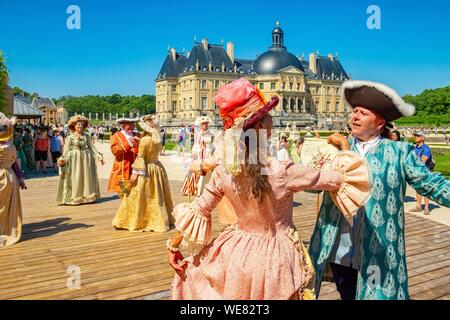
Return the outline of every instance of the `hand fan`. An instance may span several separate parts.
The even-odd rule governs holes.
[[[306,166],[317,169],[323,169],[328,170],[332,169],[331,167],[331,163],[339,152],[335,147],[327,143],[327,140],[316,138],[306,138],[301,150],[300,157],[300,163]]]

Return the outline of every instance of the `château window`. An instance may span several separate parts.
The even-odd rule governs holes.
[[[215,80],[214,85],[215,89],[217,90],[219,87],[219,81],[217,80]]]
[[[264,83],[262,82],[260,83],[259,84],[259,88],[260,90],[264,90]]]
[[[273,81],[271,84],[271,90],[275,90],[275,84]]]
[[[189,100],[189,107],[191,111],[192,109],[192,97],[190,97]]]
[[[291,81],[290,86],[290,90],[293,90],[293,83]]]
[[[206,80],[202,80],[201,83],[201,87],[202,89],[206,89]]]
[[[202,100],[201,108],[203,112],[207,107],[207,97],[202,97],[202,98],[201,102]]]
[[[331,102],[327,101],[326,106],[326,112],[330,112],[330,103]]]

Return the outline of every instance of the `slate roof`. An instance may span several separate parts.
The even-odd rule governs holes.
[[[347,80],[349,77],[338,59],[325,56],[317,56],[316,63],[317,74],[313,73],[309,67],[309,62],[303,59],[299,59],[283,47],[270,49],[261,55],[256,60],[235,58],[235,63],[237,68],[237,72],[243,74],[275,74],[286,67],[293,66],[304,71],[307,78],[312,79]],[[177,77],[186,72],[202,71],[209,72],[209,66],[211,63],[212,72],[222,72],[222,64],[225,68],[225,72],[234,72],[234,66],[229,57],[223,45],[208,44],[207,51],[202,43],[195,42],[195,43],[188,58],[183,54],[176,54],[176,60],[173,59],[171,51],[167,54],[162,67],[156,79],[162,79],[168,77]]]
[[[185,72],[196,70],[197,60],[199,65],[200,70],[207,71],[210,63],[214,71],[222,71],[222,64],[224,64],[226,71],[233,70],[234,66],[231,61],[224,47],[220,45],[216,45],[208,44],[208,50],[205,49],[202,43],[196,43],[192,49],[191,53],[188,59],[185,68]]]
[[[254,73],[253,68],[253,64],[254,60],[248,59],[243,59],[235,58],[235,62],[238,68],[238,70],[242,70],[242,72],[247,74]]]
[[[17,95],[13,97],[27,104],[31,105],[32,101],[27,97],[21,95]]]
[[[158,74],[157,78],[172,77],[178,77],[183,71],[185,67],[187,61],[187,57],[186,56],[182,54],[176,53],[176,60],[174,61],[173,57],[171,52],[168,52],[165,59],[160,71]]]
[[[300,60],[301,63],[303,67],[305,74],[306,78],[309,79],[315,79],[316,75],[309,69],[309,61],[304,60]]]
[[[39,108],[45,106],[49,107],[51,109],[57,109],[56,106],[51,98],[44,98],[36,97],[38,98],[34,98],[31,104],[31,106],[35,108]]]
[[[299,59],[293,54],[285,50],[277,48],[272,48],[262,54],[255,60],[253,64],[253,68],[257,74],[269,75],[278,73],[279,71],[288,67],[293,66],[302,71],[304,71],[301,63]]]
[[[44,116],[44,113],[38,109],[32,106],[24,101],[24,97],[18,96],[20,97],[14,97],[14,116],[26,116],[37,117]]]
[[[335,59],[331,59],[328,57],[318,56],[316,64],[317,66],[317,76],[321,79],[326,79],[337,80],[341,79],[344,80],[349,78],[349,77],[339,61]]]

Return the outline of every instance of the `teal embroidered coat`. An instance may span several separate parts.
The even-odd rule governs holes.
[[[407,183],[421,194],[447,207],[450,207],[450,181],[446,180],[441,174],[430,172],[423,163],[415,154],[413,145],[403,142],[394,142],[383,138],[376,147],[367,153],[365,157],[370,167],[373,187],[371,195],[363,211],[361,254],[361,260],[359,265],[356,300],[372,299],[381,300],[400,300],[409,299],[408,286],[408,278],[405,252],[404,229],[405,220],[404,213],[404,200]],[[342,217],[339,210],[332,201],[328,193],[325,192],[317,223],[311,238],[309,250],[316,272],[316,293],[319,294],[322,278],[327,267],[329,258],[338,234],[339,222]],[[350,140],[351,150],[356,151],[354,141]]]

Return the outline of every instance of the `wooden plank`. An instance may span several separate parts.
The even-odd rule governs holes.
[[[80,206],[56,206],[53,198],[58,182],[57,176],[47,179],[33,179],[28,182],[29,189],[23,193],[24,223],[23,241],[13,246],[0,250],[0,299],[143,299],[153,293],[166,292],[165,298],[173,280],[174,273],[168,265],[165,247],[165,241],[173,234],[174,230],[164,233],[134,233],[114,230],[111,223],[120,201],[113,193],[101,192],[106,201]],[[450,228],[430,220],[406,214],[406,250],[409,274],[409,280],[412,296],[439,299],[449,298],[450,278]],[[316,223],[315,213],[315,195],[303,193],[294,195],[294,201],[303,204],[294,206],[293,219],[303,240],[308,240]],[[68,289],[66,268],[70,264],[78,265],[81,269],[81,290]],[[333,283],[323,283],[320,299],[340,299]],[[187,198],[180,196],[178,192],[181,187],[181,181],[171,182],[174,203],[186,202]],[[212,214],[213,228],[213,238],[224,228],[217,222],[217,210]],[[105,189],[107,181],[101,179],[101,190]],[[46,202],[42,198],[45,194]]]

